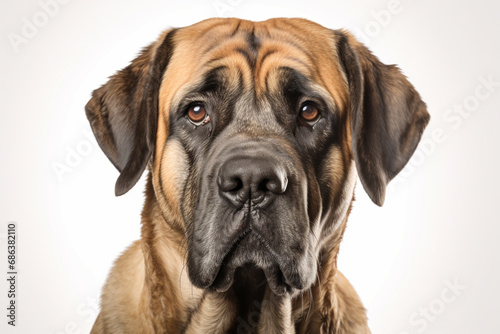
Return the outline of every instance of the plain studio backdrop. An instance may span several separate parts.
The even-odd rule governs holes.
[[[498,318],[500,294],[499,157],[500,48],[499,43],[500,2],[496,1],[456,1],[407,0],[339,1],[200,0],[196,1],[124,0],[40,0],[2,1],[1,30],[0,216],[0,333],[88,333],[97,314],[99,293],[113,262],[126,247],[140,236],[140,213],[143,203],[144,178],[125,196],[114,198],[114,185],[118,173],[96,144],[84,113],[91,91],[106,82],[108,76],[127,65],[142,47],[155,40],[161,31],[169,27],[182,27],[210,17],[236,17],[260,21],[273,17],[301,17],[310,19],[330,28],[348,28],[385,63],[398,64],[425,100],[432,118],[417,152],[405,169],[390,185],[384,207],[380,208],[371,202],[358,182],[356,200],[340,250],[339,267],[356,289],[368,311],[369,323],[373,333],[393,334],[436,333],[500,333]],[[7,325],[7,273],[6,228],[10,221],[18,222],[18,284],[16,329]]]

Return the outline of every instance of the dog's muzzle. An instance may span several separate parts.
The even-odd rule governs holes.
[[[263,271],[271,289],[280,294],[302,289],[310,285],[315,272],[313,254],[311,245],[306,193],[307,181],[300,164],[283,148],[268,140],[248,140],[243,142],[233,142],[216,151],[204,167],[207,172],[200,181],[200,192],[192,228],[189,234],[190,250],[188,254],[188,269],[191,280],[196,286],[222,291],[229,289],[233,282],[235,271],[239,268],[251,266]]]

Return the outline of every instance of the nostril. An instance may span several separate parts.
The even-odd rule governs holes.
[[[271,181],[269,179],[265,178],[258,184],[257,190],[266,193],[264,192],[272,191],[272,189],[270,189],[269,185]]]
[[[283,180],[277,179],[273,179],[271,180],[267,179],[262,182],[265,182],[264,187],[263,189],[270,192],[277,194],[281,194],[284,193],[287,187],[287,180],[285,177]]]
[[[239,178],[233,178],[231,184],[232,187],[231,188],[229,191],[235,192],[241,190],[243,187],[243,183],[241,179]]]
[[[223,177],[219,176],[219,180],[218,178],[220,189],[225,192],[235,192],[241,190],[243,187],[243,183],[241,179],[237,177]]]
[[[279,193],[281,189],[279,182],[275,181],[267,181],[266,186],[267,190],[274,193]]]

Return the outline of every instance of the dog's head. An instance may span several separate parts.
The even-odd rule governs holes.
[[[110,78],[109,82],[95,91],[85,110],[100,146],[120,172],[116,187],[116,195],[124,194],[135,184],[149,163],[156,198],[169,224],[183,231],[188,245],[187,265],[191,281],[195,286],[225,291],[233,283],[235,271],[249,264],[264,272],[271,288],[277,295],[309,288],[315,280],[319,255],[337,229],[343,225],[352,200],[356,174],[373,202],[382,206],[387,183],[403,168],[416,148],[429,117],[421,97],[395,66],[383,64],[347,32],[331,30],[303,19],[276,19],[260,22],[231,19],[211,19],[185,28],[169,30],[145,50],[127,67]]]

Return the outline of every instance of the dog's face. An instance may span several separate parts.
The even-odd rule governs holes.
[[[86,111],[100,145],[121,173],[116,190],[118,195],[127,191],[135,184],[149,161],[156,198],[169,224],[184,234],[187,241],[187,264],[190,280],[198,287],[226,291],[232,284],[237,270],[262,270],[271,288],[277,294],[292,293],[308,288],[315,282],[319,255],[324,247],[332,248],[332,236],[343,225],[353,197],[354,182],[357,172],[370,197],[379,205],[383,203],[385,186],[404,166],[414,151],[429,117],[418,94],[396,67],[381,64],[371,53],[346,33],[327,29],[309,21],[296,19],[276,19],[258,23],[233,19],[213,19],[192,26],[166,32],[128,67],[110,79],[106,85],[95,91]]]

